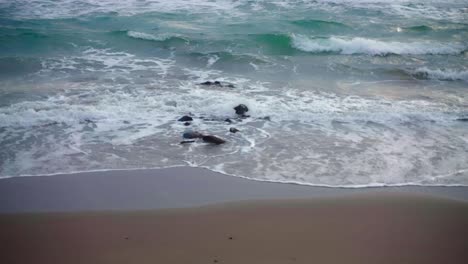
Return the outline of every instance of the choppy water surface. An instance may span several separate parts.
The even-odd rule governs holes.
[[[18,1],[0,0],[0,177],[50,174],[77,171],[148,168],[190,165],[261,180],[332,186],[420,185],[468,185],[468,123],[459,119],[468,118],[468,3],[463,0],[392,1],[378,0],[255,1],[243,0],[182,1],[52,0]],[[229,143],[217,147],[201,143],[179,145],[186,130],[202,131],[224,137]],[[248,105],[250,118],[237,120],[233,107],[241,103]],[[197,85],[205,81],[218,81],[234,84],[235,88]],[[190,113],[196,119],[188,128],[176,119]],[[231,126],[242,131],[233,135],[228,131]],[[234,123],[223,122],[230,117]]]

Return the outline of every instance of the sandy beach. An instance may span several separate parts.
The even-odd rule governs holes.
[[[414,187],[339,189],[259,182],[218,174],[201,169],[175,168],[163,170],[116,171],[44,177],[29,177],[0,180],[1,200],[0,229],[1,263],[253,263],[465,263],[468,258],[468,208],[466,187]]]
[[[0,264],[446,264],[468,264],[468,0],[166,0],[0,0]]]

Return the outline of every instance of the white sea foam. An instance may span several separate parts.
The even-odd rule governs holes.
[[[133,31],[128,31],[127,34],[129,37],[146,40],[163,41],[169,38],[171,37],[168,35],[155,35],[141,32]]]
[[[303,51],[316,53],[327,52],[334,52],[342,54],[361,54],[378,55],[397,54],[401,55],[410,54],[418,55],[425,54],[443,54],[447,55],[454,54],[458,54],[464,51],[467,48],[461,44],[455,43],[414,42],[408,42],[408,43],[392,41],[385,41],[358,37],[352,38],[335,37],[325,38],[311,38],[297,34],[292,34],[292,46]]]
[[[239,89],[220,90],[201,87],[192,81],[179,81],[166,89],[145,89],[136,83],[127,90],[125,85],[99,83],[63,84],[68,93],[51,97],[44,101],[27,101],[14,104],[7,108],[0,108],[0,122],[4,128],[3,151],[16,153],[15,159],[7,160],[0,175],[24,175],[91,170],[144,168],[189,165],[209,168],[234,175],[253,177],[259,180],[333,186],[362,186],[395,185],[412,183],[431,184],[468,184],[468,174],[463,173],[442,178],[438,175],[450,175],[456,169],[461,172],[468,159],[462,128],[451,127],[452,113],[463,111],[450,105],[419,100],[394,101],[298,90],[291,88],[272,94],[268,92],[268,85],[230,77]],[[226,138],[227,144],[214,148],[201,144],[186,146],[177,144],[186,128],[176,118],[191,112],[196,117],[189,129],[208,132]],[[251,118],[229,124],[222,121],[226,118],[236,119],[232,108],[239,103],[249,105]],[[202,70],[185,72],[190,75],[206,76]],[[228,133],[230,125],[239,128],[241,133]],[[261,121],[263,116],[270,116],[271,122]],[[216,121],[202,121],[202,115]],[[209,76],[216,77],[217,71],[209,71]],[[60,163],[50,162],[60,159]]]
[[[375,186],[412,184],[435,185],[468,185],[468,140],[464,124],[455,120],[467,111],[463,92],[445,93],[434,88],[440,97],[418,91],[418,96],[402,97],[400,90],[387,86],[377,73],[356,75],[359,60],[362,56],[325,56],[330,64],[324,67],[335,73],[333,60],[343,63],[355,82],[376,81],[366,87],[374,91],[363,96],[310,81],[304,73],[304,66],[311,65],[305,56],[265,57],[271,64],[250,63],[252,73],[240,76],[220,63],[215,63],[216,57],[205,56],[206,60],[185,64],[184,50],[140,51],[141,56],[132,54],[132,47],[116,45],[92,38],[86,45],[78,42],[70,56],[44,58],[42,68],[37,74],[45,83],[22,83],[26,92],[42,91],[41,97],[15,98],[0,108],[0,176],[42,174],[91,170],[148,168],[186,165],[204,167],[234,175],[253,177],[258,180],[329,186]],[[350,13],[364,10],[370,14],[381,11],[399,15],[442,15],[451,9],[421,6],[404,8],[405,1],[387,3],[383,0],[327,1],[267,1],[231,0],[197,1],[193,0],[157,1],[57,1],[40,0],[36,1],[13,1],[18,6],[9,13],[11,17],[44,18],[76,17],[94,23],[93,17],[116,16],[153,12],[170,12],[176,16],[182,14],[191,21],[157,21],[159,32],[178,30],[191,32],[210,28],[222,18],[227,19],[245,12],[251,17],[257,16],[248,7],[254,5],[257,14],[270,18],[290,9],[324,7],[330,16],[343,18],[340,12],[351,7]],[[321,39],[294,34],[292,44],[297,48],[311,52],[381,55],[390,54],[457,54],[467,48],[462,44],[418,41],[410,42],[336,36]],[[198,142],[191,145],[180,145],[181,134],[188,130],[195,130],[217,135],[227,139],[227,144],[214,147]],[[406,60],[407,56],[365,57],[372,63],[394,64],[397,69],[429,65],[424,59]],[[427,78],[465,80],[465,69],[449,70],[438,66],[417,69]],[[155,41],[167,39],[165,34],[149,34],[147,25],[140,31],[127,31],[129,37]],[[240,103],[248,104],[250,118],[237,120],[232,108]],[[216,80],[235,84],[235,88],[197,86],[197,82]],[[196,118],[188,128],[176,119],[190,113]],[[294,62],[294,76],[278,74],[277,68],[285,69]],[[378,93],[385,88],[387,94],[398,93],[397,99]],[[129,19],[158,19],[153,14]],[[242,133],[229,133],[230,126],[238,127]],[[202,48],[212,52],[211,47],[192,45],[192,49]],[[77,55],[89,43],[94,46]],[[12,85],[15,90],[9,95],[16,96],[19,88]],[[212,21],[193,21],[194,17]],[[341,81],[341,76],[326,83]],[[223,122],[227,118],[233,119],[233,123]],[[208,38],[218,33],[209,31]],[[455,89],[459,88],[459,82],[454,82]]]
[[[220,59],[219,56],[215,55],[210,55],[209,57],[208,55],[207,67],[211,67],[214,64]]]
[[[42,69],[38,74],[62,73],[71,73],[64,76],[67,77],[71,74],[86,73],[91,73],[95,74],[100,73],[106,73],[106,75],[117,73],[129,73],[133,71],[150,71],[153,73],[165,76],[173,66],[175,62],[170,59],[152,58],[141,58],[129,53],[112,51],[109,49],[103,49],[89,48],[83,51],[83,56],[78,56],[58,58],[49,58],[42,61]],[[122,75],[117,76],[122,77]]]
[[[457,6],[449,8],[441,8],[440,4],[447,4],[447,1],[439,0],[400,0],[396,1],[378,0],[326,0],[308,1],[286,0],[261,0],[257,1],[243,0],[177,0],[167,1],[133,0],[122,1],[114,0],[63,0],[59,1],[49,0],[38,0],[34,1],[24,0],[15,1],[1,0],[0,8],[10,8],[11,16],[19,18],[58,18],[82,16],[98,12],[104,13],[109,12],[117,12],[121,15],[133,15],[148,12],[178,12],[203,13],[220,13],[224,16],[237,16],[242,15],[246,12],[241,8],[246,7],[256,12],[260,12],[272,5],[285,9],[303,8],[320,9],[327,11],[344,11],[350,8],[365,8],[371,10],[379,10],[388,14],[395,14],[407,17],[421,17],[435,19],[444,19],[448,18],[461,21],[466,20],[463,8],[458,8],[467,2],[463,0],[453,0],[449,3]]]
[[[59,1],[49,0],[39,0],[35,1],[23,0],[17,1],[5,1],[0,7],[9,8],[13,11],[11,15],[20,18],[53,18],[76,17],[96,13],[117,12],[121,15],[133,15],[148,12],[177,12],[182,11],[194,13],[217,12],[227,13],[234,10],[240,4],[235,1],[227,0],[218,0],[214,1],[208,0],[182,0],[162,1],[140,0],[129,0],[125,1],[113,0],[63,0]]]

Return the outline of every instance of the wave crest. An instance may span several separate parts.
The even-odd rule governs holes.
[[[381,55],[397,54],[398,55],[406,55],[411,54],[416,55],[433,54],[454,55],[459,54],[465,51],[466,47],[460,44],[451,43],[413,42],[408,43],[392,41],[393,42],[388,42],[377,40],[357,37],[348,39],[339,37],[321,38],[311,38],[301,35],[292,34],[292,46],[297,49],[308,52],[317,53],[330,52],[342,54],[358,54]]]
[[[459,80],[468,81],[468,70],[461,70],[439,69],[430,69],[426,67],[416,69],[413,73],[413,75],[418,78],[425,79],[431,79],[444,80],[455,81]]]
[[[127,31],[127,36],[128,36],[132,38],[147,40],[158,41],[163,41],[168,39],[172,36],[166,35],[155,35],[141,32],[133,31]]]

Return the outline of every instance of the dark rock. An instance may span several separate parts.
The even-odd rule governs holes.
[[[186,122],[185,121],[184,126],[190,126],[192,124],[190,122]]]
[[[233,237],[229,237],[229,240],[233,240]]]
[[[468,117],[464,118],[460,118],[456,119],[457,121],[468,122]]]
[[[225,140],[220,138],[216,136],[210,135],[206,135],[208,136],[203,136],[202,138],[204,142],[210,143],[217,144],[217,145],[222,144],[226,142]]]
[[[177,120],[181,122],[193,121],[193,118],[189,116],[184,116],[179,119]]]
[[[267,121],[271,121],[271,118],[268,116],[262,118]]]
[[[244,116],[246,112],[250,111],[249,110],[247,106],[243,104],[241,104],[235,107],[234,108],[235,111],[237,115]]]
[[[183,133],[183,138],[190,139],[198,138],[202,138],[204,135],[198,132],[187,132]]]
[[[219,81],[206,81],[198,84],[200,85],[209,86],[226,87],[230,88],[234,88],[236,87],[232,84],[224,84]]]
[[[196,141],[192,140],[183,140],[185,141],[181,141],[180,144],[184,144],[193,143]]]
[[[217,86],[222,87],[222,86],[221,82],[217,81],[211,82],[213,81],[206,81],[201,83],[200,84],[200,85],[211,86]]]
[[[241,131],[233,127],[232,127],[228,130],[232,133],[240,132]]]
[[[224,120],[224,121],[228,123],[232,123],[232,120],[228,118]]]

